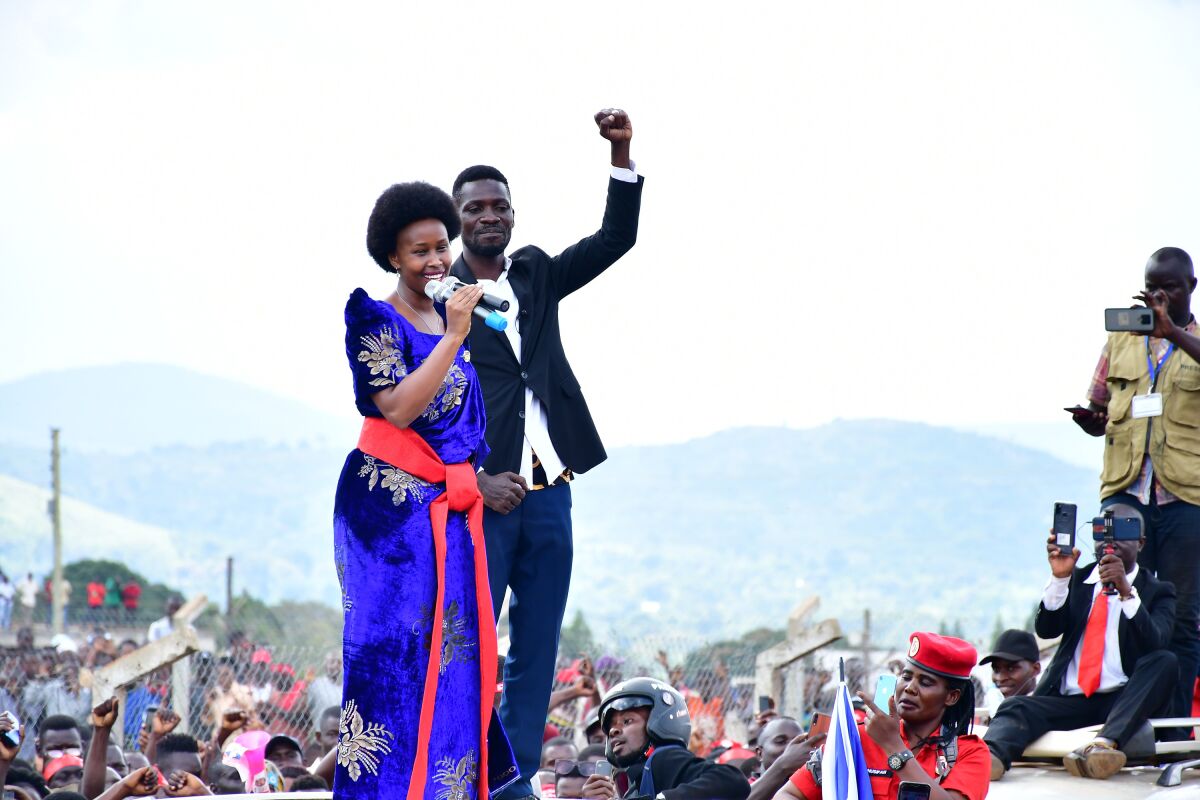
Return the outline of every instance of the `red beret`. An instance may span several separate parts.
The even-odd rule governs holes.
[[[968,680],[977,660],[977,651],[971,644],[958,638],[926,632],[916,632],[911,635],[908,652],[908,661],[919,668],[947,678]]]

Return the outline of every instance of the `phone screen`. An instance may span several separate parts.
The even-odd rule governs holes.
[[[873,703],[884,713],[889,713],[890,709],[889,700],[894,696],[897,684],[897,679],[895,675],[889,674],[883,674],[878,677]]]
[[[908,781],[902,781],[898,788],[897,800],[929,800],[931,793],[931,785]]]

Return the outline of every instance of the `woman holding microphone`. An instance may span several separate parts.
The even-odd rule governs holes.
[[[356,406],[365,419],[358,446],[346,459],[335,497],[335,560],[342,589],[345,620],[343,700],[334,790],[338,798],[486,798],[517,776],[507,741],[494,714],[496,647],[482,527],[482,503],[474,474],[487,452],[483,401],[466,339],[482,290],[475,285],[459,289],[445,304],[435,303],[424,293],[427,282],[444,278],[451,264],[450,243],[462,230],[456,208],[448,194],[424,182],[393,185],[378,198],[368,224],[367,249],[380,268],[397,276],[396,289],[380,302],[356,288],[345,307],[346,351],[353,377]]]

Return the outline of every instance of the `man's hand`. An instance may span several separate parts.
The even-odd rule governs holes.
[[[17,727],[16,718],[10,713],[6,712],[0,715],[0,763],[4,764],[6,768],[17,756],[20,750],[20,745],[13,747],[1,736]],[[23,725],[17,728],[21,742],[25,740],[25,730]]]
[[[215,733],[215,741],[219,748],[233,733],[247,727],[249,720],[247,712],[239,708],[231,708],[222,715],[219,728]]]
[[[1092,436],[1100,436],[1104,434],[1108,420],[1106,410],[1092,407],[1086,408],[1078,405],[1072,408],[1065,409],[1072,415],[1072,421],[1086,433]]]
[[[633,135],[632,125],[627,113],[621,109],[607,108],[597,112],[594,118],[599,130],[600,135],[611,143],[612,158],[611,162],[613,166],[628,169],[632,166],[629,156],[630,143]]]
[[[133,771],[122,780],[120,784],[124,796],[151,796],[155,794],[158,788],[158,776],[153,766],[146,766]]]
[[[181,720],[180,716],[168,708],[164,707],[160,707],[156,713],[152,721],[152,734],[157,738],[161,738],[173,732]]]
[[[1047,554],[1053,577],[1060,579],[1070,577],[1080,556],[1080,550],[1074,547],[1070,555],[1061,554],[1053,531],[1047,541]]]
[[[1122,598],[1128,598],[1133,591],[1128,579],[1123,561],[1116,554],[1108,553],[1099,560],[1099,577],[1102,584],[1113,584]]]
[[[507,514],[521,503],[528,489],[525,479],[519,475],[511,472],[505,472],[494,476],[482,471],[477,474],[477,480],[485,505],[500,514]]]
[[[585,800],[616,800],[618,797],[616,785],[611,777],[594,774],[587,778],[584,784],[582,793]]]
[[[631,121],[628,115],[624,110],[616,108],[606,108],[596,112],[594,119],[598,126],[600,135],[611,142],[629,142],[632,138],[633,133]]]
[[[821,733],[811,736],[801,734],[792,739],[773,765],[771,769],[790,775],[803,767],[808,761],[813,750],[822,745],[826,738],[826,733]]]
[[[1153,292],[1142,292],[1132,298],[1154,311],[1155,319],[1155,326],[1153,331],[1148,335],[1155,338],[1172,340],[1178,328],[1170,318],[1167,294],[1159,289]],[[1137,332],[1131,332],[1131,335],[1138,336],[1145,335]]]
[[[212,794],[198,777],[190,773],[177,770],[171,774],[167,781],[166,791],[168,796],[177,797],[199,796]]]
[[[94,708],[92,712],[91,719],[92,724],[95,729],[111,729],[117,720],[119,701],[114,697],[107,700]]]
[[[858,692],[858,696],[865,702],[868,710],[866,726],[866,731],[873,741],[889,755],[901,751],[906,747],[900,734],[900,721],[895,709],[895,696],[889,697],[889,712],[884,712],[875,705],[872,699],[868,697],[862,692]]]

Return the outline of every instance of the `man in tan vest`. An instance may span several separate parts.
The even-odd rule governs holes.
[[[1128,504],[1141,512],[1146,522],[1146,545],[1137,560],[1141,566],[1174,585],[1177,593],[1176,621],[1170,647],[1179,660],[1180,676],[1171,712],[1177,716],[1190,716],[1192,691],[1200,663],[1200,636],[1196,630],[1200,613],[1200,342],[1189,300],[1197,285],[1190,256],[1180,248],[1165,247],[1152,254],[1145,268],[1145,290],[1135,297],[1155,312],[1156,328],[1149,336],[1120,332],[1110,333],[1088,393],[1089,407],[1072,409],[1075,422],[1090,435],[1106,437],[1101,482],[1102,505]]]

